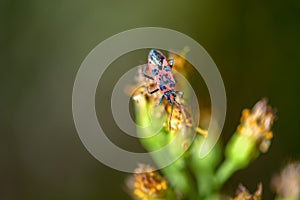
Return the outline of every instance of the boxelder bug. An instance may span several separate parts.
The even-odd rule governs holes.
[[[169,128],[171,128],[170,126],[171,116],[172,118],[173,105],[175,102],[178,106],[182,106],[176,101],[176,94],[183,95],[183,92],[179,91],[175,91],[175,81],[172,72],[172,68],[174,63],[174,59],[167,60],[166,58],[160,51],[152,49],[149,53],[148,58],[148,66],[145,66],[143,70],[143,75],[147,78],[152,80],[156,82],[157,89],[150,91],[149,90],[146,86],[148,93],[152,94],[160,90],[163,94],[158,103],[158,105],[163,101],[163,97],[167,99],[172,107],[170,117],[169,124]],[[150,74],[146,74],[147,67],[148,67]]]

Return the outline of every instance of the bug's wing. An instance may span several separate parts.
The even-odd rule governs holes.
[[[149,73],[150,73],[152,77],[154,77],[158,74],[153,74],[154,71],[159,71],[157,66],[155,64],[149,63],[148,64]]]

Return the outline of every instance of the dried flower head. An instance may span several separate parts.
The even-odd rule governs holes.
[[[191,112],[188,106],[185,105],[185,102],[183,98],[178,95],[176,100],[181,105],[173,104],[173,109],[170,103],[165,99],[164,98],[161,104],[164,106],[162,107],[161,112],[157,113],[157,109],[155,115],[158,117],[163,116],[164,112],[168,114],[168,116],[172,116],[170,118],[168,117],[166,122],[163,125],[167,128],[169,128],[169,124],[171,125],[170,128],[175,132],[183,130],[185,128],[191,128],[193,123],[192,122],[192,117]],[[162,95],[163,95],[161,91],[157,91],[156,93],[150,94],[148,93],[147,88],[150,91],[156,88],[156,84],[154,82],[150,82],[146,79],[141,79],[140,77],[136,79],[140,81],[139,83],[141,86],[137,88],[134,92],[132,96],[132,98],[139,106],[139,104],[143,105],[142,102],[146,103],[150,106],[156,106],[160,99]],[[139,75],[141,72],[140,70]],[[185,106],[180,106],[183,105]]]
[[[156,172],[155,172],[153,167],[146,165],[140,164],[138,168],[135,171],[134,178],[135,176],[134,189],[134,194],[139,198],[143,200],[150,200],[148,199],[163,197],[168,187],[166,179],[161,176]]]
[[[243,185],[239,185],[236,195],[238,195],[232,200],[261,200],[262,192],[262,186],[261,182],[258,186],[257,190],[253,195],[249,193],[249,192]]]
[[[254,138],[257,142],[261,151],[261,152],[265,152],[268,150],[273,134],[271,130],[275,117],[274,111],[273,111],[271,107],[267,105],[267,99],[263,99],[257,103],[253,108],[252,110],[246,109],[244,109],[242,113],[241,122],[237,129],[237,132],[247,137]]]
[[[291,163],[286,166],[281,172],[280,174],[275,176],[272,180],[272,187],[279,197],[293,200],[294,199],[300,199],[300,162],[294,162],[296,163]]]
[[[169,122],[170,119],[172,121],[170,122],[172,126],[171,125],[172,130],[176,131],[181,130],[183,126],[190,127],[192,127],[192,119],[191,112],[188,106],[184,106],[185,104],[185,103],[184,99],[179,96],[177,101],[178,101],[180,105],[173,105],[173,109],[172,107],[169,103],[165,104],[165,111],[166,111],[168,115],[172,115],[171,118],[168,119],[168,123],[164,123],[166,127]]]
[[[143,76],[142,69],[140,67],[135,77],[135,82],[138,84],[131,85],[127,85],[125,88],[125,92],[130,96],[132,96],[132,98],[135,102],[139,104],[141,100],[142,101],[147,100],[148,103],[157,103],[162,95],[162,92],[160,91],[154,92],[156,93],[150,94],[148,93],[147,88],[151,91],[152,90],[157,88],[156,83],[147,79]]]

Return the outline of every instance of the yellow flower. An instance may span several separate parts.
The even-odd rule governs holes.
[[[168,187],[166,179],[165,179],[156,172],[154,170],[151,166],[147,165],[140,164],[138,168],[135,171],[134,178],[135,176],[134,190],[134,194],[139,198],[143,200],[148,200],[154,198],[164,197],[166,191]]]

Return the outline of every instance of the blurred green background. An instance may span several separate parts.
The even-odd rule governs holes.
[[[258,182],[263,181],[265,200],[272,197],[269,187],[270,178],[289,160],[300,158],[299,138],[300,88],[299,83],[300,67],[300,1],[239,1],[235,0],[225,1],[212,0],[208,1],[119,1],[47,0],[0,0],[0,58],[1,66],[0,129],[1,133],[0,146],[0,200],[23,199],[49,199],[53,200],[74,199],[130,199],[125,190],[124,179],[129,175],[106,167],[91,156],[82,144],[75,129],[72,117],[71,100],[73,81],[81,63],[86,56],[97,44],[116,33],[136,27],[153,26],[169,28],[185,33],[200,43],[211,56],[219,68],[226,87],[228,102],[227,118],[222,139],[225,143],[234,131],[239,121],[241,109],[250,107],[262,97],[268,97],[271,104],[278,109],[278,119],[274,128],[275,137],[268,153],[262,156],[248,168],[237,173],[224,188],[225,193],[233,195],[237,186],[241,181],[252,191]],[[102,101],[98,98],[97,102],[104,107],[110,106],[108,101]],[[115,138],[116,143],[121,143],[126,147],[126,140]],[[146,55],[141,58],[134,57],[134,63],[145,59]],[[114,124],[111,130],[117,130]]]

